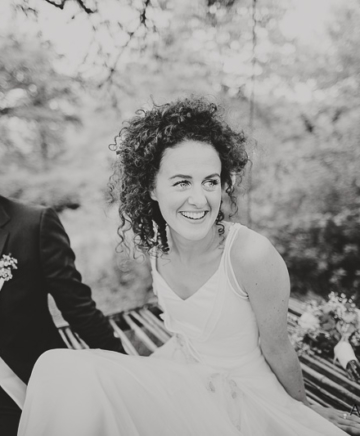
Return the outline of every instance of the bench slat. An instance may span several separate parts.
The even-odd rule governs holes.
[[[134,312],[131,313],[132,317],[134,318],[146,329],[162,344],[166,342],[167,338],[165,339],[164,340],[163,334],[160,329],[160,333],[158,330],[154,325],[147,321],[147,319],[143,317],[140,313],[134,311]]]
[[[126,335],[119,327],[111,317],[109,321],[114,331],[121,341],[126,352],[131,355],[139,355],[139,354],[131,342]]]
[[[164,343],[171,338],[171,336],[165,329],[163,323],[156,318],[148,309],[140,309],[139,313],[140,312],[143,318],[147,320],[157,331],[159,335]]]
[[[122,315],[129,326],[134,332],[137,337],[150,351],[154,352],[158,347],[136,323],[132,320],[130,316],[131,312],[127,314]]]
[[[73,348],[66,335],[63,330],[65,329],[61,328],[58,328],[59,333],[66,346],[70,349],[72,349]]]
[[[83,349],[83,346],[79,342],[70,328],[71,327],[65,327],[63,331],[64,331],[64,333],[67,337],[72,346],[73,349],[79,350]]]

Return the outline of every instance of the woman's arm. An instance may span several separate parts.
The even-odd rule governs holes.
[[[287,313],[290,288],[289,278],[286,266],[280,255],[266,238],[245,228],[240,232],[231,252],[231,260],[237,280],[242,289],[248,293],[250,302],[254,311],[259,330],[261,349],[269,365],[276,376],[285,389],[292,397],[310,407],[306,397],[300,364],[296,354],[289,340],[287,332]],[[355,436],[360,436],[360,418],[355,415],[348,415],[344,420],[344,413],[332,408],[328,408],[313,404],[311,408],[350,435]]]
[[[266,360],[274,373],[287,392],[296,400],[302,401],[305,405],[309,405],[306,397],[300,364],[296,353],[289,340],[287,330],[287,315],[290,286],[289,277],[285,263],[279,254],[266,238],[250,230],[244,228],[235,242],[231,254],[232,265],[238,282],[247,293],[256,318],[260,336],[260,346]]]

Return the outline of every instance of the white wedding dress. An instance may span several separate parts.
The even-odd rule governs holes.
[[[230,248],[241,225],[235,224],[230,228],[219,268],[209,280],[190,298],[183,300],[174,293],[157,271],[154,259],[152,267],[155,292],[164,311],[165,326],[175,335],[150,357],[129,356],[102,350],[55,350],[45,353],[36,364],[29,384],[27,397],[19,429],[19,436],[296,436],[341,436],[346,434],[306,406],[290,397],[273,374],[261,353],[255,317],[246,294],[237,287],[230,261]]]

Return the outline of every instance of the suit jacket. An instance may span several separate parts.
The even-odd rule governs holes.
[[[0,255],[9,254],[18,261],[18,269],[12,270],[13,278],[5,282],[0,292],[0,356],[23,381],[27,383],[36,360],[46,350],[66,347],[52,319],[48,306],[48,292],[52,295],[64,318],[70,325],[90,347],[108,349],[124,353],[120,340],[115,338],[111,327],[103,314],[99,311],[91,297],[90,288],[81,282],[81,277],[74,264],[75,256],[70,246],[69,239],[54,209],[37,206],[30,206],[0,196]]]

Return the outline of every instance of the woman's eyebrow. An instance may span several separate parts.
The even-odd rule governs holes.
[[[219,177],[220,179],[220,175],[217,173],[213,173],[215,174],[212,174],[208,176],[205,177],[205,179],[207,179],[215,177]]]
[[[172,176],[169,178],[170,180],[176,178],[192,179],[192,177],[188,175],[181,174],[177,174],[173,176]],[[220,179],[220,175],[218,173],[214,173],[210,175],[209,175],[203,178],[205,179],[209,179],[215,177],[219,177]]]
[[[192,177],[188,175],[178,174],[176,175],[175,175],[171,177],[170,176],[170,180],[176,178],[180,178],[191,179]]]

